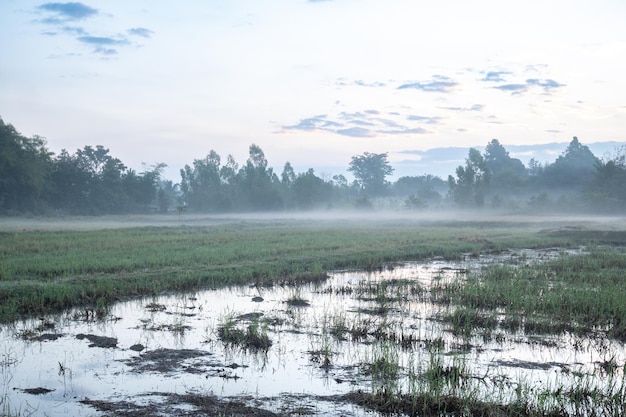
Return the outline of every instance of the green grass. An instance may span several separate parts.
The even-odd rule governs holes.
[[[237,347],[255,352],[266,351],[271,347],[272,342],[267,333],[267,322],[261,323],[257,317],[244,329],[239,327],[236,319],[232,316],[227,316],[218,328],[218,337],[225,345]]]
[[[567,246],[616,237],[597,233],[590,237],[576,229],[577,236],[541,230],[542,224],[466,222],[430,223],[382,220],[366,222],[294,221],[245,223],[206,227],[152,227],[75,231],[29,231],[0,233],[0,321],[8,322],[20,317],[56,312],[73,307],[105,306],[119,299],[158,294],[168,291],[183,291],[246,283],[266,284],[277,281],[319,279],[330,269],[343,268],[376,269],[389,262],[421,259],[437,256],[453,259],[463,254],[514,247]]]
[[[509,329],[519,326],[529,333],[556,333],[564,331],[579,333],[591,333],[595,331],[604,331],[611,337],[626,341],[626,248],[603,246],[592,248],[589,253],[562,257],[552,261],[530,266],[519,266],[501,265],[490,268],[483,273],[470,275],[463,283],[456,282],[446,283],[434,289],[436,300],[461,306],[445,317],[458,332],[470,332],[477,328],[494,328],[500,325]],[[508,317],[500,323],[493,317],[496,309]]]

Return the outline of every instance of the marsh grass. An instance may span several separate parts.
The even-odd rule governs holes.
[[[492,267],[481,273],[471,274],[462,282],[457,281],[439,284],[433,287],[433,299],[448,304],[460,305],[443,319],[451,323],[455,332],[470,333],[477,328],[494,329],[500,327],[510,330],[517,327],[529,334],[559,334],[567,331],[580,334],[605,333],[610,337],[620,340],[626,340],[626,290],[624,274],[626,267],[626,255],[624,247],[594,247],[586,254],[563,256],[557,259],[523,266],[501,265]],[[503,320],[497,318],[502,312],[507,318]]]
[[[160,294],[170,291],[187,291],[210,287],[254,283],[261,286],[269,283],[325,279],[328,270],[348,268],[378,270],[385,264],[406,260],[417,260],[436,256],[456,260],[464,253],[511,247],[567,246],[575,243],[568,237],[547,234],[536,227],[511,223],[489,224],[488,228],[482,223],[425,223],[374,221],[368,223],[287,221],[282,223],[246,223],[206,227],[153,227],[75,231],[44,231],[0,232],[0,321],[9,322],[20,316],[30,316],[56,312],[78,306],[102,306],[124,298]]]
[[[227,315],[217,329],[218,337],[226,346],[237,347],[247,351],[258,352],[266,352],[272,346],[272,342],[268,334],[268,324],[256,317],[243,329],[238,325],[238,321],[233,315]]]
[[[626,381],[624,375],[610,375],[605,379],[598,380],[594,374],[582,374],[539,386],[522,381],[510,381],[507,377],[496,375],[476,375],[465,356],[447,356],[437,350],[430,350],[426,359],[420,356],[411,359],[407,365],[409,384],[403,387],[397,384],[376,384],[371,391],[357,390],[342,397],[346,400],[383,413],[426,416],[510,416],[543,417],[626,416]]]

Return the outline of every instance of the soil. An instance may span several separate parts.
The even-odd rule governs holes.
[[[28,394],[36,395],[40,395],[49,393],[55,390],[41,387],[36,388],[19,389],[19,391],[21,391]]]
[[[279,414],[260,408],[247,405],[242,402],[234,400],[225,400],[214,396],[206,395],[161,393],[153,393],[144,395],[151,397],[148,405],[138,405],[134,403],[123,401],[119,402],[101,401],[85,399],[81,403],[91,406],[97,410],[103,412],[105,416],[137,417],[158,416],[214,416],[219,415],[239,417],[247,416],[262,417],[282,416],[287,414]],[[155,401],[153,397],[160,399],[160,403]]]
[[[92,343],[88,347],[112,348],[117,347],[117,342],[118,342],[117,338],[106,337],[104,336],[99,336],[91,334],[85,334],[81,333],[76,335],[76,339],[81,340],[86,339]]]

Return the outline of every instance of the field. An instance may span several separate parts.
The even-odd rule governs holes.
[[[333,395],[309,394],[300,409],[278,409],[258,396],[255,401],[233,388],[238,406],[213,392],[161,393],[164,410],[190,403],[200,412],[233,415],[272,412],[281,415],[314,414],[321,401],[353,405],[358,416],[366,410],[422,415],[624,415],[624,342],[626,338],[626,288],[623,274],[626,267],[626,221],[619,219],[476,217],[459,219],[378,217],[222,218],[176,217],[80,219],[76,222],[39,220],[0,223],[0,320],[5,323],[4,338],[11,333],[23,343],[41,343],[50,348],[70,333],[67,322],[107,323],[120,320],[116,308],[129,317],[133,315],[121,300],[151,314],[141,321],[144,332],[165,332],[211,344],[210,352],[245,363],[249,358],[282,352],[287,340],[307,358],[304,365],[338,381],[349,381],[353,389],[338,388]],[[470,364],[483,351],[501,352],[504,346],[530,345],[529,340],[578,355],[575,344],[595,353],[589,361],[515,361],[491,358],[487,366]],[[521,382],[503,374],[491,375],[493,364],[523,370],[558,372],[559,378],[542,376],[544,384],[528,373]],[[25,398],[6,385],[2,403],[5,413],[28,416],[28,410],[15,404]],[[94,398],[83,403],[113,416],[129,404]],[[130,349],[125,351],[130,368],[153,372],[136,361],[162,351],[149,349],[139,356]],[[259,296],[254,308],[242,301],[216,310],[233,293]],[[220,361],[223,373],[213,375],[214,367],[195,362],[209,378],[239,379]],[[101,349],[111,349],[111,336],[82,335]],[[5,380],[17,360],[12,353],[5,353],[2,367]],[[186,349],[186,360],[199,360],[206,352]],[[409,261],[429,270],[428,278],[420,282],[418,271]],[[70,365],[53,358],[61,376]],[[137,406],[134,416],[159,412]],[[189,303],[204,308],[188,314]],[[171,349],[168,354],[177,357],[184,351]],[[289,368],[284,357],[277,367]],[[294,335],[306,335],[305,342]]]

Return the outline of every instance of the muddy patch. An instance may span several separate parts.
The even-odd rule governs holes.
[[[219,364],[212,364],[205,359],[211,356],[211,353],[206,351],[193,349],[182,349],[178,350],[172,349],[156,349],[158,350],[149,351],[132,358],[122,361],[131,367],[131,371],[137,373],[153,372],[160,373],[187,372],[185,373],[201,373],[206,372],[209,367],[219,366]]]
[[[90,342],[89,347],[110,348],[117,348],[118,339],[117,338],[87,334],[80,333],[76,335],[76,339],[81,340],[87,339]]]
[[[17,390],[27,394],[36,395],[41,395],[49,393],[54,391],[54,389],[50,389],[42,387],[38,387],[36,388],[16,389]]]
[[[143,395],[135,401],[131,402],[124,401],[116,402],[85,399],[80,402],[104,413],[105,416],[141,417],[156,415],[179,416],[226,416],[241,417],[245,416],[262,417],[284,416],[288,414],[280,414],[261,408],[248,405],[241,401],[220,398],[210,395],[159,393],[152,393]],[[147,404],[139,406],[138,402],[143,402],[147,399]]]

